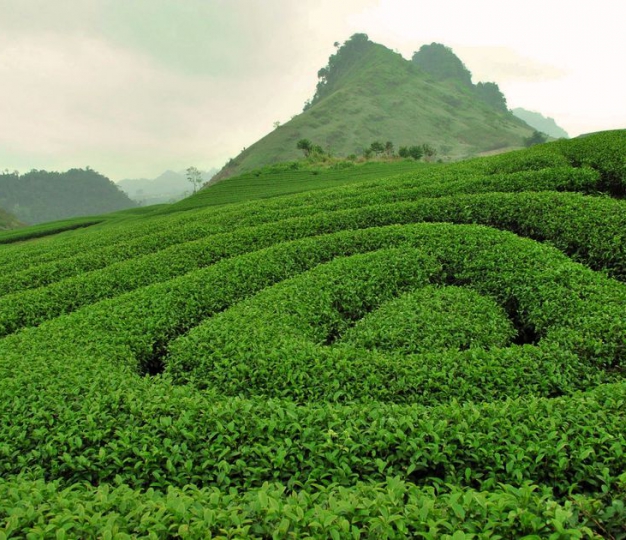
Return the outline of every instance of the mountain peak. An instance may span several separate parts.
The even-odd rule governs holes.
[[[305,138],[329,156],[342,157],[352,156],[365,158],[365,151],[373,141],[388,141],[396,147],[427,144],[435,148],[441,160],[454,160],[482,153],[523,147],[524,139],[533,134],[532,129],[508,110],[505,97],[495,83],[472,83],[471,73],[449,47],[436,43],[423,46],[408,60],[385,46],[370,41],[366,34],[355,34],[342,45],[335,43],[336,50],[330,57],[327,65],[318,71],[318,83],[313,98],[307,102],[302,113],[283,124],[230,160],[212,182],[271,164],[303,158],[296,142]]]
[[[337,52],[330,57],[327,65],[319,70],[317,74],[318,80],[315,94],[312,99],[305,104],[304,111],[317,103],[330,94],[338,87],[354,65],[365,58],[375,45],[365,33],[357,33],[353,35],[340,46],[336,41]]]
[[[463,63],[450,48],[442,44],[433,42],[429,45],[423,45],[418,51],[413,54],[412,61],[415,65],[438,81],[452,80],[457,82],[464,86],[472,87],[472,74]]]

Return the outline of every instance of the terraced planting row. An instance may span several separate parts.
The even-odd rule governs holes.
[[[586,169],[561,168],[490,176],[473,176],[459,180],[459,172],[452,169],[449,180],[442,184],[441,174],[434,178],[421,178],[417,189],[412,178],[407,187],[406,180],[389,182],[383,192],[378,185],[322,192],[315,197],[295,197],[290,199],[287,209],[273,201],[260,205],[251,213],[251,205],[219,212],[205,212],[201,215],[181,216],[157,220],[158,226],[153,223],[134,227],[133,237],[126,241],[125,234],[119,234],[119,227],[106,229],[102,233],[86,235],[81,243],[79,238],[47,250],[38,259],[34,249],[4,253],[4,266],[0,252],[0,266],[7,275],[0,282],[0,294],[47,284],[58,279],[158,250],[180,242],[188,241],[237,228],[290,217],[297,217],[332,209],[343,209],[427,197],[435,197],[453,194],[491,192],[494,185],[500,185],[500,191],[538,191],[556,189],[567,191],[593,189],[598,181],[598,174]]]
[[[201,216],[204,228],[194,233],[190,230],[188,239],[197,238],[200,234],[229,231],[232,227],[255,224],[264,220],[274,220],[303,214],[306,206],[316,205],[317,211],[326,209],[329,202],[337,209],[372,204],[419,198],[495,191],[504,192],[557,190],[591,193],[610,192],[610,187],[596,170],[589,168],[571,168],[562,154],[544,150],[540,152],[534,150],[527,154],[516,154],[500,167],[500,157],[428,169],[421,167],[419,174],[401,175],[385,181],[383,190],[379,179],[341,190],[323,190],[290,198],[285,216],[285,205],[277,201],[262,201],[240,207],[227,206],[208,216]],[[43,262],[69,257],[68,253],[80,253],[84,258],[90,252],[113,246],[117,247],[119,253],[112,262],[151,251],[154,239],[150,237],[161,231],[163,247],[185,239],[181,230],[173,239],[171,229],[197,226],[199,216],[183,216],[162,221],[164,217],[136,222],[132,228],[124,223],[111,226],[99,233],[59,240],[56,251],[48,246],[32,245],[20,246],[16,249],[0,252],[0,267],[7,273],[23,270],[37,262]],[[14,287],[25,287],[28,283],[41,284],[34,278],[36,271],[19,279]],[[77,272],[90,269],[89,262],[71,261],[65,263]],[[66,276],[62,269],[52,268],[50,272],[57,271]],[[122,243],[128,239],[131,245],[127,249]],[[196,197],[202,201],[207,197],[202,193]],[[400,170],[396,164],[389,172]],[[207,232],[208,220],[212,226]],[[40,274],[46,275],[45,267]],[[145,246],[139,249],[142,240]],[[172,210],[179,209],[174,204]],[[105,260],[101,254],[99,260]]]
[[[28,227],[27,229],[21,228],[0,232],[0,244],[9,244],[38,238],[53,235],[62,232],[88,227],[102,222],[101,218],[77,218],[73,219],[56,222],[50,224],[46,223],[40,225]]]
[[[384,190],[374,187],[362,186],[358,192],[354,189],[322,193],[316,197],[305,199],[301,197],[289,201],[290,211],[280,207],[274,202],[265,205],[261,212],[250,213],[248,206],[210,215],[176,216],[162,221],[159,228],[150,223],[141,227],[133,226],[135,238],[124,241],[124,235],[116,234],[119,227],[106,229],[103,233],[86,235],[60,245],[53,243],[39,260],[32,250],[5,252],[4,276],[0,279],[0,295],[27,288],[42,286],[60,279],[165,248],[171,245],[242,227],[296,216],[300,217],[324,211],[359,207],[429,197],[492,191],[493,184],[500,184],[500,191],[539,191],[558,188],[573,191],[586,185],[592,190],[597,181],[597,175],[590,170],[570,169],[547,169],[487,177],[472,177],[461,180],[447,180],[443,185],[423,179],[418,187],[400,185],[395,181],[390,181]],[[458,178],[458,172],[453,172],[453,179]]]
[[[3,284],[9,291],[35,273],[33,280],[53,281],[48,285],[0,296],[0,336],[9,334],[23,327],[31,326],[89,304],[178,276],[226,258],[281,242],[336,231],[426,221],[444,221],[462,223],[479,223],[513,231],[522,235],[549,241],[564,252],[595,269],[603,269],[620,280],[626,279],[626,255],[625,250],[626,218],[623,201],[583,197],[579,195],[544,192],[517,195],[492,193],[483,195],[450,197],[359,207],[344,211],[318,212],[308,216],[294,218],[237,229],[233,232],[217,234],[193,241],[176,244],[156,252],[115,263],[107,259],[107,251],[62,260],[68,265],[47,264],[7,277]],[[74,274],[80,261],[97,269],[62,279],[65,269]],[[160,249],[165,243],[159,233],[150,245]],[[110,264],[101,269],[96,268],[104,261]],[[186,231],[178,236],[193,236]]]
[[[70,233],[77,240],[42,239],[30,253],[38,260],[29,270],[36,280],[39,267],[44,286],[7,292],[0,303],[0,509],[0,537],[206,538],[211,537],[424,538],[623,538],[626,534],[626,383],[623,378],[626,346],[626,267],[624,261],[625,204],[619,199],[619,155],[606,151],[607,139],[626,150],[626,133],[611,134],[454,166],[423,168],[424,173],[276,199],[140,219]],[[113,256],[89,272],[61,270],[98,254],[87,249],[90,236]],[[121,246],[136,245],[138,251],[114,260],[115,234]],[[0,248],[7,269],[18,244]],[[131,229],[150,246],[143,252]],[[15,270],[3,283],[18,283]],[[44,270],[55,261],[60,274]]]

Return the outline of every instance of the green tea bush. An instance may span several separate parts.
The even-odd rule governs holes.
[[[8,518],[8,535],[20,531],[41,538],[56,538],[60,529],[69,537],[134,537],[169,538],[176,536],[191,538],[222,537],[227,530],[229,536],[257,538],[277,537],[320,538],[404,538],[414,535],[429,539],[482,538],[543,537],[558,534],[560,538],[600,538],[599,531],[619,538],[620,528],[616,521],[626,516],[614,500],[615,520],[587,510],[604,501],[580,498],[560,504],[552,502],[550,491],[527,484],[519,488],[505,485],[488,492],[453,487],[418,488],[395,477],[379,484],[359,484],[350,488],[332,486],[313,492],[288,493],[281,484],[266,484],[259,488],[242,492],[190,487],[168,490],[166,494],[152,490],[145,492],[132,490],[125,486],[92,488],[87,490],[61,489],[58,484],[24,480],[19,483],[0,483],[0,517]],[[71,510],[78,505],[83,509],[79,516]]]
[[[626,486],[626,384],[623,377],[626,346],[626,215],[623,197],[624,131],[537,146],[521,152],[455,164],[407,168],[377,165],[318,171],[282,170],[215,186],[180,204],[140,214],[111,216],[101,223],[28,242],[0,245],[0,463],[0,538],[201,538],[208,537],[309,538],[624,538]]]
[[[612,367],[619,364],[623,331],[615,323],[626,304],[626,291],[617,286],[609,295],[604,282],[596,281],[595,273],[573,264],[557,253],[535,249],[535,244],[501,233],[491,234],[487,229],[448,229],[425,225],[402,228],[402,241],[420,247],[418,253],[408,249],[382,250],[335,261],[271,288],[202,324],[173,345],[166,364],[176,380],[192,382],[202,388],[212,387],[231,395],[260,395],[291,398],[298,401],[371,399],[433,404],[450,399],[485,399],[532,394],[553,396],[588,387],[604,378],[597,366]],[[375,311],[386,300],[429,284],[460,283],[496,300],[515,322],[521,342],[538,339],[537,347],[519,345],[510,351],[501,349],[513,337],[510,320],[498,347],[488,353],[459,348],[446,354],[438,354],[436,346],[424,354],[412,357],[413,351],[387,355],[381,350],[369,352],[349,338],[365,315],[381,323],[380,333],[386,334],[384,326],[395,321]],[[444,323],[422,337],[427,343],[445,340],[448,327]],[[489,316],[476,331],[477,339],[489,340],[494,320]],[[398,231],[390,228],[386,242],[398,242]],[[425,256],[432,257],[441,268],[429,264]],[[373,230],[365,229],[360,236],[365,240]],[[342,345],[329,348],[338,339]],[[419,323],[413,328],[423,333]],[[457,378],[463,372],[463,383]]]
[[[510,344],[517,332],[505,311],[490,298],[482,296],[474,290],[455,286],[445,287],[427,286],[386,302],[376,311],[368,314],[342,335],[341,342],[361,348],[385,351],[396,351],[406,354],[411,354],[480,348],[504,347]]]
[[[100,270],[83,273],[74,278],[63,279],[48,286],[7,295],[0,299],[0,335],[11,333],[22,327],[35,325],[60,314],[69,312],[88,304],[183,274],[221,259],[284,241],[331,232],[335,230],[356,229],[399,223],[427,221],[453,221],[461,223],[480,223],[513,231],[521,235],[549,241],[574,258],[596,269],[605,269],[618,279],[626,280],[626,256],[625,247],[626,215],[622,201],[583,197],[575,194],[531,193],[514,195],[493,193],[481,195],[449,197],[360,207],[334,212],[319,212],[271,223],[234,229],[232,233],[223,233],[165,248],[154,253],[113,264]]]
[[[101,218],[74,218],[74,219],[42,224],[18,229],[0,232],[0,244],[9,244],[39,238],[86,227],[98,224],[105,220]]]

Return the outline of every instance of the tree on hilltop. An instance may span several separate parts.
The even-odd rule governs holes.
[[[476,96],[482,101],[494,109],[504,112],[508,112],[507,102],[505,97],[496,83],[490,82],[483,83],[479,81],[475,87]]]
[[[318,72],[318,81],[315,94],[311,100],[306,100],[304,108],[305,111],[312,106],[331,93],[338,83],[338,82],[363,55],[373,43],[369,41],[367,34],[361,33],[356,33],[340,46],[336,41],[334,45],[337,50],[335,54],[331,55],[327,65],[321,68]]]
[[[193,166],[186,169],[186,176],[188,181],[193,185],[193,191],[194,195],[197,191],[197,188],[203,183],[202,174],[199,169]]]

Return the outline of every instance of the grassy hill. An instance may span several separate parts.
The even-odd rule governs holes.
[[[392,141],[396,146],[426,143],[433,145],[442,159],[456,159],[486,151],[519,147],[523,146],[523,139],[533,133],[530,127],[507,111],[491,106],[483,100],[478,92],[453,78],[442,78],[427,71],[380,44],[375,44],[362,35],[357,34],[340,48],[327,67],[320,71],[321,77],[316,95],[306,110],[264,137],[237,156],[215,177],[215,181],[270,164],[292,160],[303,155],[296,148],[297,140],[307,138],[338,156],[358,155],[375,140]]]
[[[407,172],[420,170],[429,165],[409,160],[388,160],[357,163],[346,161],[337,161],[329,165],[322,163],[309,163],[302,161],[296,161],[260,168],[228,179],[228,182],[221,182],[209,185],[193,197],[189,197],[171,206],[164,206],[159,213],[166,213],[200,207],[249,201],[334,187],[357,182],[364,182]]]
[[[248,537],[265,538],[622,538],[626,521],[626,314],[626,131],[615,131],[459,163],[421,165],[399,172],[398,162],[345,169],[353,181],[342,183],[338,171],[321,170],[313,190],[267,198],[260,188],[252,201],[240,186],[253,181],[250,175],[217,184],[213,202],[210,188],[180,204],[117,214],[97,224],[25,242],[0,245],[0,533],[8,538]],[[287,186],[290,173],[298,183],[303,171],[264,171],[257,178]]]
[[[0,205],[15,214],[20,221],[30,224],[36,224],[88,215],[106,213],[138,206],[108,178],[87,167],[86,169],[71,169],[63,173],[35,170],[20,175],[17,171],[0,173]]]

